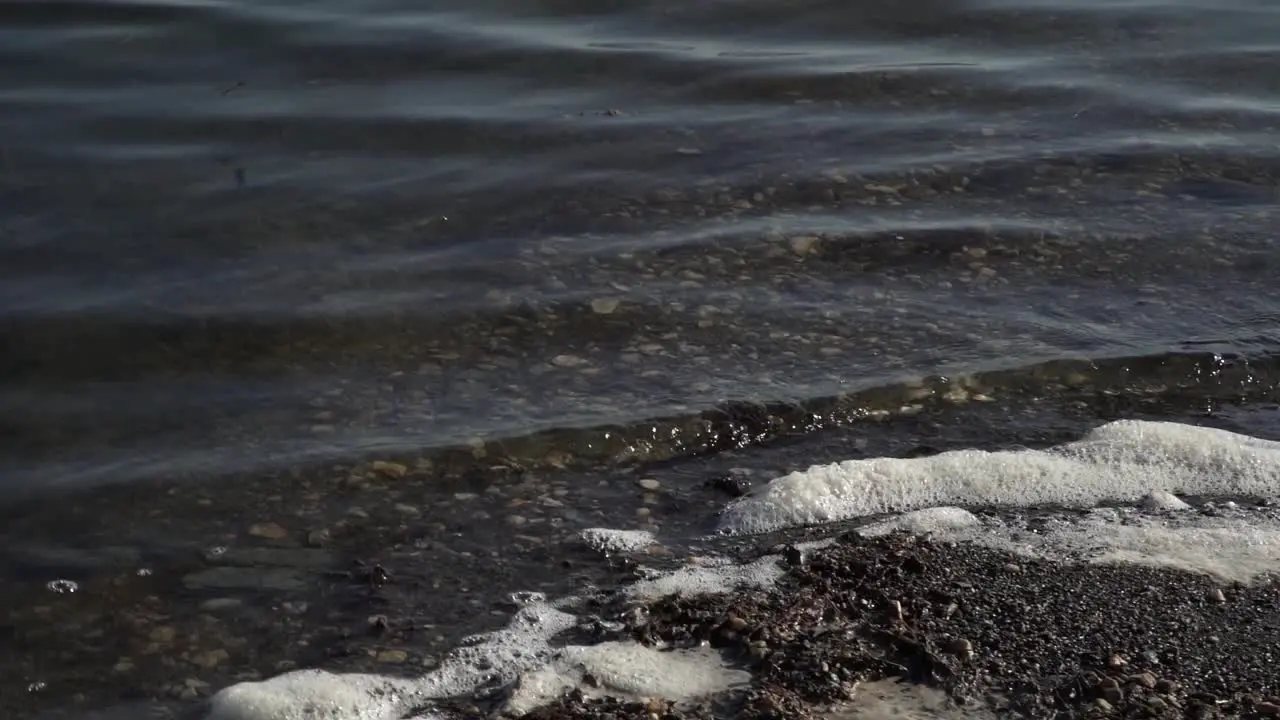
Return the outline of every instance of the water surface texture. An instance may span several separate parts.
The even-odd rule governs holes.
[[[1277,176],[1280,171],[1280,6],[1264,0],[1140,2],[744,0],[740,1],[248,0],[146,2],[17,0],[0,9],[0,494],[283,468],[301,462],[456,447],[536,465],[576,457],[662,459],[724,443],[682,420],[716,408],[849,400],[842,417],[901,411],[920,399],[983,400],[1049,376],[1075,383],[1108,358],[1135,358],[1126,379],[1194,354],[1185,383],[1213,382],[1221,363],[1269,364],[1278,344]],[[1003,381],[965,380],[995,370]],[[803,427],[806,410],[781,423]]]

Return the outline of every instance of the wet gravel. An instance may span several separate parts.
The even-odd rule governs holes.
[[[1005,716],[1037,718],[1149,717],[1154,718],[1274,717],[1280,710],[1280,678],[1274,670],[1280,648],[1280,588],[1271,577],[1225,587],[1210,577],[1147,567],[1052,562],[965,544],[942,543],[902,533],[872,540],[850,532],[829,547],[806,553],[773,590],[662,599],[637,609],[621,603],[606,607],[625,627],[616,633],[648,644],[681,647],[709,643],[751,670],[754,680],[749,690],[689,708],[570,696],[525,717],[546,720],[553,718],[742,718],[750,720],[823,717],[847,700],[857,704],[859,683],[893,677],[941,689],[957,707],[986,708]]]

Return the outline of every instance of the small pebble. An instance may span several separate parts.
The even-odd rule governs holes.
[[[252,536],[272,540],[283,540],[287,538],[289,534],[283,527],[276,523],[270,522],[253,524],[248,530],[248,534]]]
[[[379,652],[376,657],[377,662],[388,664],[396,664],[406,662],[408,658],[407,652],[403,650],[393,649]]]
[[[598,298],[591,301],[591,307],[593,311],[598,314],[605,315],[611,314],[616,311],[620,304],[620,300],[613,298]]]

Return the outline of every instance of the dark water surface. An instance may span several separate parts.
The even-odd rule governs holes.
[[[1280,4],[1267,1],[835,1],[328,0],[10,1],[0,4],[0,488],[13,576],[30,582],[8,602],[45,620],[66,611],[65,637],[0,627],[19,641],[10,676],[48,688],[47,697],[203,696],[158,658],[153,623],[196,617],[193,603],[158,609],[216,546],[244,539],[251,523],[278,522],[296,544],[323,528],[343,561],[406,545],[431,556],[445,625],[459,631],[489,602],[470,595],[476,556],[502,564],[493,581],[510,591],[570,582],[545,570],[568,556],[533,527],[570,539],[581,526],[661,523],[693,537],[719,499],[701,489],[702,475],[740,465],[768,473],[851,455],[849,430],[879,420],[885,453],[924,445],[1053,442],[1117,415],[1193,418],[1272,437],[1280,371]],[[269,628],[346,623],[368,608],[293,613],[271,598],[259,619]],[[77,610],[47,609],[45,580],[73,576],[101,590]],[[122,660],[104,649],[117,634],[142,637],[124,665],[148,678],[74,689]],[[269,673],[306,660],[266,646],[245,663]],[[636,466],[689,493],[635,495]],[[213,672],[206,649],[172,653]],[[137,606],[138,623],[93,625]]]
[[[3,315],[3,492],[280,466],[300,459],[461,445],[551,429],[630,425],[738,401],[797,401],[917,378],[1021,367],[1045,360],[1162,354],[1188,348],[1254,355],[1277,349],[1276,177],[1280,167],[1280,8],[1269,2],[416,2],[34,2],[0,7],[0,311]]]

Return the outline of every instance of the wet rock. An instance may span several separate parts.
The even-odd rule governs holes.
[[[1113,678],[1108,677],[1102,679],[1098,684],[1096,690],[1100,698],[1114,705],[1120,703],[1124,698],[1124,694],[1117,681]]]
[[[253,524],[248,530],[248,534],[254,537],[278,541],[287,539],[289,535],[288,531],[278,524],[271,522]]]
[[[309,531],[306,540],[306,544],[312,548],[321,548],[327,546],[332,538],[329,530],[323,528]]]
[[[818,237],[811,235],[805,235],[801,236],[794,236],[788,240],[789,247],[793,253],[799,256],[804,256],[809,254],[813,251],[819,240]]]
[[[636,481],[637,486],[647,491],[656,491],[662,486],[659,480],[652,478],[643,478]]]
[[[1158,683],[1158,679],[1153,673],[1147,672],[1142,672],[1129,677],[1127,681],[1148,689],[1155,689]]]
[[[598,314],[605,315],[611,314],[617,310],[620,304],[619,300],[615,298],[596,298],[591,301],[591,305],[592,311]]]
[[[237,598],[215,598],[207,600],[201,603],[199,607],[201,611],[205,612],[214,613],[223,612],[237,609],[243,606],[243,601]]]
[[[192,663],[203,668],[210,669],[216,668],[229,660],[229,653],[224,649],[218,648],[201,652],[194,654],[191,658]]]
[[[961,638],[954,638],[947,642],[945,646],[945,651],[963,660],[967,660],[972,658],[974,654],[974,650],[972,642],[967,639]]]
[[[1169,492],[1163,491],[1152,491],[1142,498],[1139,505],[1142,509],[1155,512],[1162,511],[1168,512],[1186,510],[1192,508],[1189,504]]]
[[[409,658],[407,651],[396,649],[391,649],[379,652],[376,657],[377,662],[387,664],[398,664],[406,662]]]
[[[390,478],[397,479],[403,478],[408,474],[409,469],[406,465],[399,463],[387,461],[373,461],[370,468],[375,472]]]
[[[707,481],[706,485],[711,488],[724,493],[732,497],[741,497],[746,495],[750,492],[752,485],[751,480],[743,473],[730,472],[713,478]]]
[[[587,360],[578,356],[566,354],[562,354],[554,357],[551,361],[552,365],[559,368],[576,368],[587,364]]]

